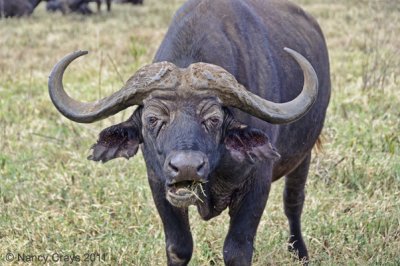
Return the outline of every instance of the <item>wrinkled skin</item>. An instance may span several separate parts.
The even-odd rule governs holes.
[[[193,244],[188,218],[188,205],[195,205],[203,219],[209,220],[229,207],[230,224],[223,250],[225,265],[251,265],[253,246],[257,228],[268,198],[271,183],[285,175],[285,187],[283,195],[284,209],[290,228],[289,250],[295,252],[301,260],[308,261],[308,252],[302,237],[300,220],[305,196],[304,192],[312,149],[322,129],[330,94],[329,60],[323,35],[316,21],[298,7],[285,1],[237,0],[190,0],[177,12],[170,28],[155,57],[154,62],[168,61],[183,69],[196,62],[204,62],[220,66],[228,71],[250,91],[266,99],[276,102],[288,102],[301,92],[303,81],[303,76],[299,66],[282,51],[282,47],[289,46],[306,57],[315,69],[319,82],[319,91],[317,99],[309,112],[296,122],[284,125],[272,125],[243,112],[224,106],[216,96],[191,90],[177,90],[170,93],[152,92],[127,121],[106,129],[101,132],[90,159],[104,162],[119,157],[131,158],[141,146],[146,163],[149,181],[155,203],[164,226],[168,265],[186,265],[192,256]],[[190,85],[179,82],[180,87]]]

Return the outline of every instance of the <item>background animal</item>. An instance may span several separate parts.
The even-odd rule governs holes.
[[[0,0],[0,17],[17,17],[26,16],[30,15],[33,11],[34,7],[30,0]]]
[[[16,17],[27,16],[31,15],[38,5],[42,2],[47,2],[52,0],[0,0],[0,17]]]
[[[289,222],[292,250],[303,260],[308,260],[308,254],[301,232],[300,220],[304,199],[304,190],[311,158],[311,151],[322,129],[330,95],[330,79],[328,54],[323,35],[316,21],[297,6],[285,1],[227,1],[192,0],[187,2],[177,13],[154,59],[154,63],[138,71],[127,83],[122,90],[95,103],[80,103],[66,96],[62,83],[62,76],[69,63],[84,53],[75,53],[66,57],[55,66],[49,80],[49,90],[52,101],[61,113],[75,122],[89,123],[107,117],[135,104],[140,106],[127,121],[103,130],[93,148],[92,160],[105,162],[118,157],[133,157],[141,144],[147,168],[149,182],[155,203],[163,222],[166,241],[166,249],[169,265],[186,265],[192,257],[193,242],[187,214],[189,205],[196,205],[202,219],[209,220],[229,207],[230,225],[223,249],[225,265],[251,265],[255,235],[267,200],[271,183],[285,175],[284,210]],[[287,46],[293,48],[308,59],[288,48],[288,53],[293,57],[291,62],[283,48]],[[242,111],[230,109],[234,106]]]
[[[116,0],[117,3],[130,3],[135,5],[136,4],[141,4],[139,5],[143,4],[143,0]]]
[[[71,12],[79,13],[84,14],[91,14],[93,13],[91,9],[89,7],[89,3],[94,1],[97,5],[97,12],[101,12],[101,7],[102,1],[100,0],[49,0],[46,6],[46,10],[53,12],[59,11],[63,13],[64,14]],[[111,10],[111,0],[106,0],[105,2],[107,7],[107,11],[110,12]]]

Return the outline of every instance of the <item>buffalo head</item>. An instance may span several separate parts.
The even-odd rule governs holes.
[[[104,162],[119,157],[129,158],[135,155],[141,143],[147,167],[161,176],[166,188],[165,194],[168,201],[176,207],[186,207],[197,202],[206,193],[203,189],[203,184],[208,182],[211,174],[227,160],[236,162],[237,166],[253,164],[259,160],[276,159],[280,157],[272,146],[266,134],[260,130],[242,124],[235,120],[228,107],[237,108],[270,123],[287,123],[299,119],[310,109],[317,95],[318,81],[314,70],[308,61],[295,51],[284,48],[297,62],[304,72],[304,87],[299,96],[287,103],[273,103],[249,92],[229,73],[219,66],[203,63],[195,63],[184,69],[179,68],[170,62],[160,62],[147,65],[135,73],[126,83],[122,89],[103,99],[90,103],[79,102],[69,97],[64,90],[62,80],[63,74],[69,64],[78,57],[88,53],[83,51],[75,52],[66,56],[54,67],[49,80],[49,93],[56,108],[66,117],[79,123],[90,123],[110,116],[133,105],[140,106],[127,121],[110,127],[102,131],[89,159]]]

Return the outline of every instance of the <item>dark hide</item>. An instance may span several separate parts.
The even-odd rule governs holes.
[[[0,0],[0,17],[18,17],[27,16],[31,15],[34,9],[34,5],[32,4],[30,0]]]
[[[67,0],[68,4],[69,12],[73,12],[78,13],[85,15],[89,15],[93,13],[93,12],[89,7],[89,1],[85,0]]]
[[[300,259],[308,260],[308,253],[301,234],[300,218],[304,200],[304,191],[312,149],[322,129],[330,95],[329,59],[323,35],[316,21],[299,7],[284,0],[190,0],[177,12],[153,62],[168,61],[184,69],[194,62],[204,62],[221,66],[235,76],[237,80],[249,90],[268,100],[276,102],[288,102],[299,94],[303,85],[303,74],[296,62],[284,52],[283,47],[292,48],[307,58],[316,71],[319,82],[319,92],[317,100],[309,112],[298,121],[285,125],[272,125],[243,112],[229,109],[212,96],[184,95],[175,94],[168,97],[149,97],[128,121],[101,132],[92,159],[106,161],[118,156],[129,157],[135,153],[138,143],[142,143],[142,147],[154,200],[164,225],[168,265],[186,265],[191,258],[193,242],[189,226],[187,208],[171,204],[166,195],[170,192],[167,183],[175,180],[169,173],[177,172],[169,158],[176,151],[189,151],[204,154],[210,175],[195,177],[204,181],[201,199],[196,204],[202,219],[209,220],[229,207],[230,224],[223,251],[224,260],[227,265],[251,265],[254,241],[258,225],[268,198],[271,183],[285,175],[284,210],[289,222],[291,250],[297,253]]]
[[[0,17],[16,17],[27,16],[31,15],[36,7],[43,1],[47,2],[49,0],[0,0]]]
[[[101,12],[101,8],[102,2],[105,2],[106,4],[107,11],[110,12],[111,10],[111,2],[113,1],[109,0],[86,0],[87,3],[91,2],[95,2],[97,6],[97,12]]]
[[[46,2],[49,0],[29,0],[32,5],[33,9],[35,9],[40,3],[41,2],[43,1]]]
[[[55,12],[59,11],[63,13],[64,14],[72,12],[75,13],[79,13],[85,15],[89,15],[93,13],[93,12],[89,7],[89,3],[94,1],[97,5],[97,11],[100,12],[101,10],[101,5],[102,1],[100,0],[49,0],[46,6],[46,9],[51,12]],[[107,11],[111,11],[111,0],[106,0],[107,10]]]
[[[136,5],[141,5],[143,4],[143,0],[119,0],[118,3],[130,3]]]
[[[91,14],[93,13],[91,9],[89,8],[88,3],[87,1],[83,0],[49,0],[46,6],[47,11],[54,12],[60,11],[62,14],[66,14],[71,12],[78,13],[86,15],[87,14]]]

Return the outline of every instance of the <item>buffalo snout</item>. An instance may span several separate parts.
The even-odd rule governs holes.
[[[192,151],[173,151],[168,155],[164,165],[164,171],[167,178],[166,182],[168,186],[183,182],[206,182],[206,179],[209,173],[209,163],[207,158],[205,154],[199,151]]]
[[[169,202],[176,207],[183,208],[196,204],[196,202],[205,196],[203,186],[203,184],[207,182],[207,178],[210,171],[209,162],[205,154],[199,151],[183,150],[185,151],[173,151],[168,155],[164,164],[164,171],[166,178],[166,197]]]

